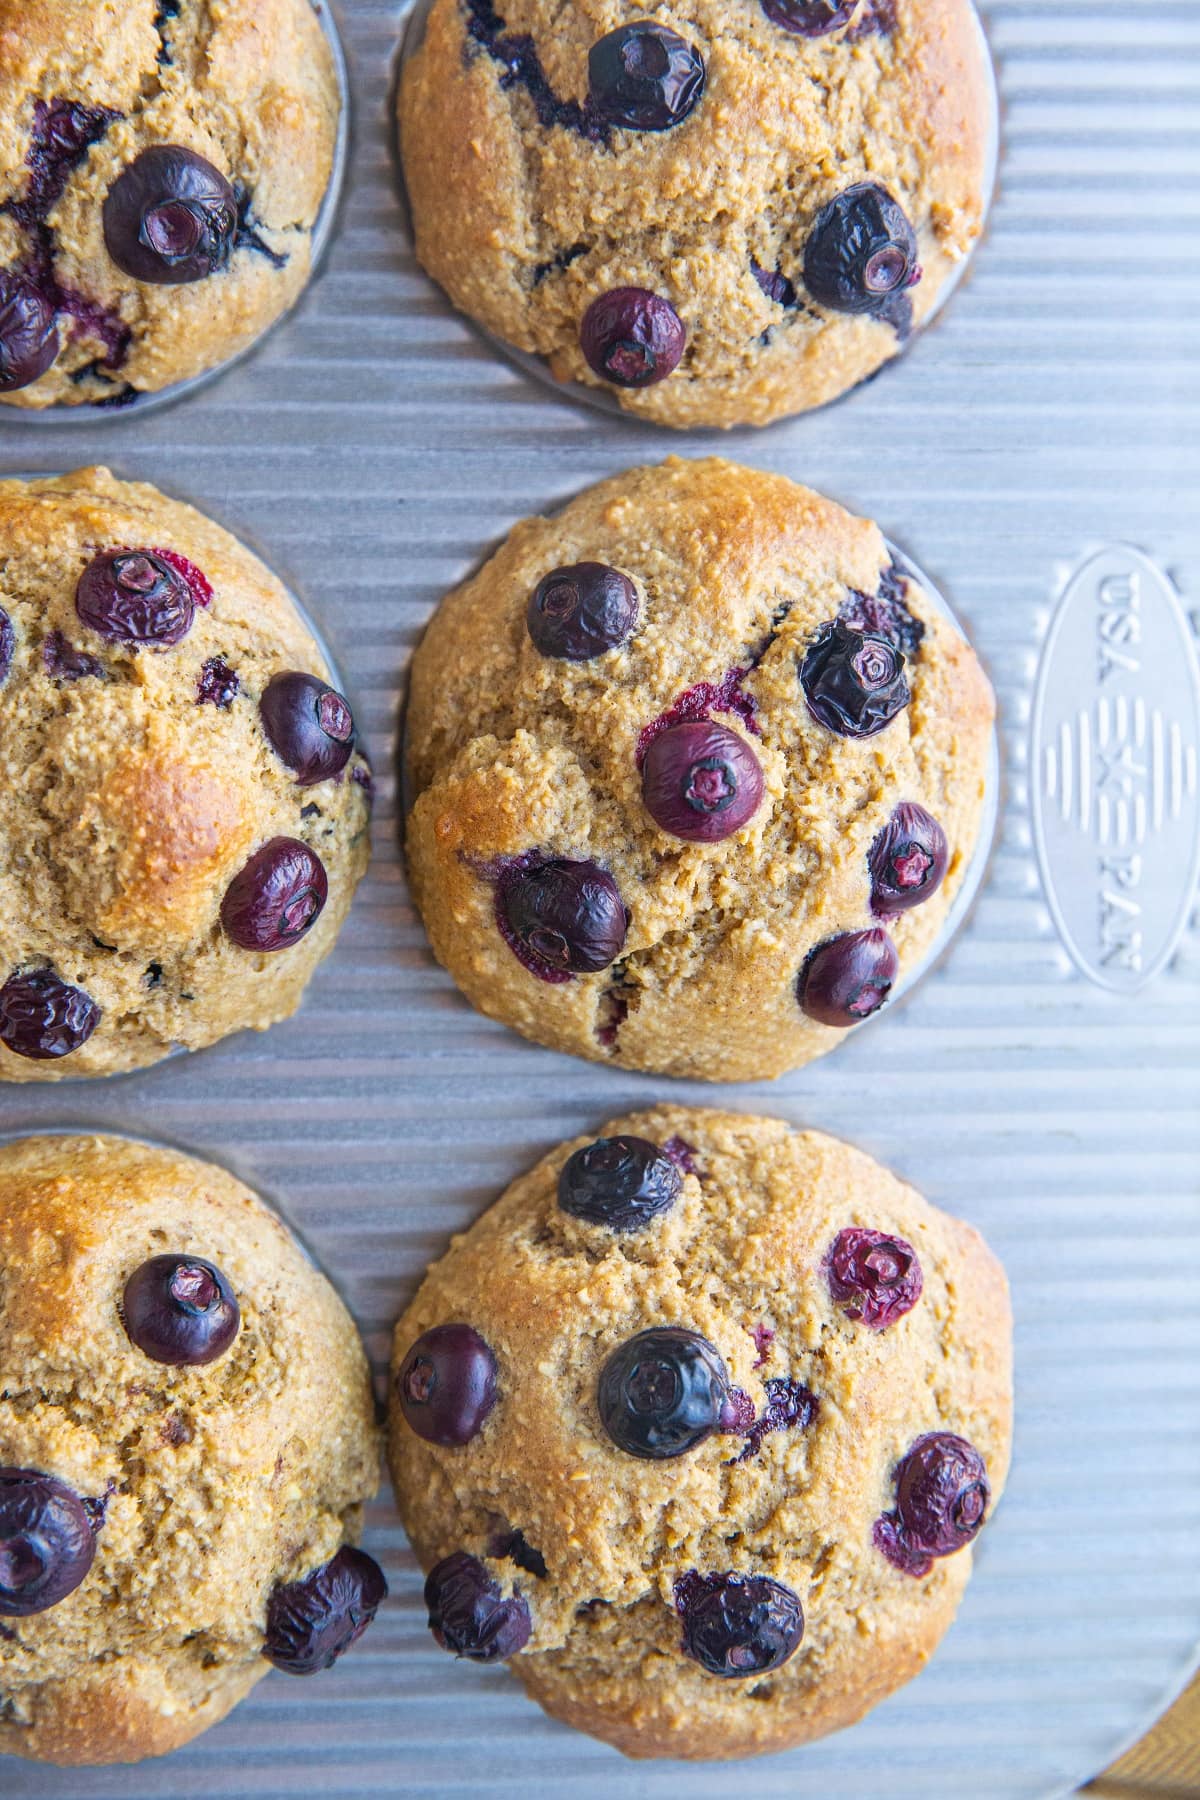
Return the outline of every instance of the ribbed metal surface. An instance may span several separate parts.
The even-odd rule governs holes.
[[[451,1664],[425,1634],[416,1568],[385,1499],[372,1512],[368,1544],[386,1562],[394,1596],[375,1629],[336,1671],[306,1685],[274,1674],[226,1724],[164,1764],[81,1774],[0,1762],[5,1796],[151,1800],[202,1793],[238,1800],[571,1792],[585,1800],[879,1792],[893,1799],[1048,1800],[1097,1770],[1182,1680],[1200,1635],[1200,1022],[1200,929],[1195,925],[1166,975],[1132,1001],[1090,987],[1057,943],[1031,855],[1025,743],[1036,660],[1056,591],[1085,553],[1114,538],[1141,545],[1200,608],[1200,391],[1193,319],[1200,266],[1200,10],[1192,0],[999,0],[986,11],[1005,107],[1000,195],[972,279],[907,361],[837,408],[761,434],[678,440],[558,402],[483,345],[421,278],[401,236],[383,117],[399,10],[386,0],[342,0],[357,105],[355,163],[331,264],[298,313],[253,360],[180,408],[47,432],[0,419],[0,463],[6,471],[100,459],[192,498],[259,546],[307,599],[350,677],[382,776],[373,867],[339,946],[293,1022],[133,1079],[0,1094],[3,1130],[74,1124],[142,1130],[227,1161],[284,1206],[333,1273],[382,1360],[389,1326],[427,1261],[535,1155],[565,1135],[663,1095],[774,1113],[851,1137],[985,1231],[1010,1268],[1017,1316],[1019,1426],[1012,1486],[982,1545],[962,1616],[927,1673],[852,1732],[749,1770],[633,1764],[543,1718],[504,1674]],[[706,1090],[595,1069],[538,1050],[473,1014],[433,963],[401,880],[389,773],[399,681],[431,605],[517,518],[633,461],[714,448],[803,479],[873,516],[928,569],[970,626],[999,690],[1006,769],[1002,831],[988,887],[943,965],[887,1018],[817,1066],[770,1087]]]

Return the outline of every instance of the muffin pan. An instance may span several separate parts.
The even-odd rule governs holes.
[[[570,405],[496,355],[434,292],[406,249],[389,145],[387,94],[400,21],[394,0],[344,0],[338,11],[354,80],[357,153],[343,225],[307,301],[254,356],[183,408],[79,419],[53,453],[25,418],[0,416],[4,471],[101,460],[194,501],[296,578],[350,681],[379,781],[374,860],[338,945],[293,1020],[129,1078],[0,1092],[4,1133],[70,1126],[157,1136],[225,1164],[286,1207],[355,1313],[381,1372],[392,1327],[430,1259],[545,1150],[624,1111],[668,1101],[769,1114],[848,1138],[982,1231],[1008,1268],[1016,1313],[1017,1423],[1013,1471],[958,1620],[925,1673],[850,1732],[750,1767],[637,1765],[543,1717],[504,1671],[452,1665],[427,1635],[419,1574],[386,1494],[370,1508],[365,1546],[383,1562],[394,1594],[369,1636],[318,1685],[269,1677],[223,1726],[163,1763],[87,1773],[0,1763],[5,1800],[140,1800],[490,1796],[719,1800],[735,1779],[761,1800],[812,1800],[876,1789],[892,1800],[1048,1800],[1071,1793],[1147,1725],[1191,1670],[1200,1638],[1200,1319],[1193,1271],[1200,1256],[1200,932],[1193,921],[1163,972],[1130,997],[1102,989],[1077,969],[1059,938],[1039,878],[1032,832],[1030,730],[1038,663],[1056,602],[1094,551],[1132,543],[1200,610],[1200,523],[1185,498],[1200,482],[1200,449],[1182,407],[1192,326],[1181,210],[1200,173],[1200,16],[1184,5],[1114,9],[1098,0],[997,0],[985,13],[1007,117],[999,194],[969,287],[905,359],[839,405],[764,433],[704,434],[686,440]],[[600,476],[684,446],[782,470],[881,522],[952,596],[999,692],[1002,769],[998,839],[986,886],[944,961],[874,1029],[780,1083],[717,1090],[594,1068],[536,1049],[472,1012],[433,962],[403,886],[391,775],[398,695],[407,659],[435,603],[523,513],[552,507]],[[1136,260],[1136,282],[1103,278]]]

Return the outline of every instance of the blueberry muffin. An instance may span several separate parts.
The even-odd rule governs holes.
[[[433,0],[420,45],[405,65],[399,90],[400,145],[419,259],[456,305],[509,345],[546,358],[554,376],[600,388],[636,414],[668,426],[759,424],[830,400],[879,369],[930,315],[980,233],[987,195],[994,103],[987,52],[969,0],[692,0],[633,12],[615,0],[586,0],[564,11],[545,0]]]
[[[301,1675],[325,1668],[365,1630],[387,1591],[381,1570],[355,1545],[363,1502],[377,1490],[378,1450],[370,1375],[355,1326],[336,1294],[272,1211],[227,1172],[177,1153],[111,1137],[36,1137],[0,1146],[0,1739],[0,1753],[67,1764],[131,1761],[172,1750],[219,1720],[274,1666]]]
[[[505,1658],[545,1709],[636,1756],[730,1758],[793,1746],[848,1724],[922,1668],[951,1622],[971,1571],[971,1543],[1001,1494],[1011,1438],[1010,1315],[1003,1271],[975,1231],[933,1208],[878,1164],[845,1144],[768,1119],[666,1107],[610,1123],[600,1138],[566,1143],[522,1178],[434,1265],[396,1330],[390,1390],[390,1461],[402,1516],[424,1569],[431,1630],[445,1649],[482,1662]]]
[[[101,468],[57,478],[0,483],[0,1081],[105,1074],[148,1065],[175,1047],[198,1048],[244,1026],[262,1028],[293,1012],[317,963],[331,949],[367,860],[370,777],[346,699],[328,684],[324,659],[281,583],[237,541],[206,518],[146,485],[119,482]]]
[[[123,0],[98,22],[94,0],[0,0],[0,399],[19,406],[122,404],[219,366],[249,344],[294,303],[310,275],[312,233],[332,172],[340,104],[332,54],[310,0]]]
[[[721,461],[670,462],[622,474],[585,492],[555,517],[523,520],[487,565],[442,603],[414,660],[407,730],[408,873],[435,952],[476,1007],[548,1046],[627,1067],[724,1081],[771,1077],[824,1053],[885,1001],[902,967],[913,968],[939,934],[978,839],[992,723],[992,694],[971,650],[890,552],[878,528],[788,480]]]

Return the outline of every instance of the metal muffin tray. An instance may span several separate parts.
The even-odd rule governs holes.
[[[760,433],[669,434],[568,403],[494,353],[421,276],[402,233],[386,105],[403,10],[391,0],[342,0],[355,115],[347,199],[324,271],[292,317],[253,356],[177,408],[88,417],[54,444],[62,467],[93,460],[180,493],[247,538],[303,597],[349,678],[379,778],[374,861],[339,943],[293,1021],[132,1077],[0,1090],[0,1130],[102,1127],[165,1139],[234,1167],[293,1220],[357,1314],[381,1372],[391,1325],[428,1261],[538,1155],[563,1137],[660,1097],[772,1114],[849,1137],[984,1232],[1009,1268],[1017,1323],[1017,1435],[1010,1488],[983,1537],[960,1617],[925,1673],[848,1732],[754,1765],[636,1764],[544,1717],[505,1672],[452,1663],[427,1636],[418,1573],[385,1490],[369,1513],[366,1545],[385,1563],[393,1594],[374,1628],[334,1671],[305,1683],[273,1673],[227,1721],[175,1756],[130,1770],[65,1771],[0,1760],[5,1800],[383,1799],[484,1794],[536,1800],[717,1800],[744,1788],[759,1800],[814,1800],[867,1791],[898,1800],[1048,1800],[1071,1792],[1143,1729],[1195,1666],[1200,1626],[1200,907],[1196,887],[1200,538],[1191,230],[1200,166],[1200,9],[1190,0],[996,0],[983,11],[1001,82],[1002,152],[990,230],[954,303],[903,359],[838,405]],[[403,883],[392,782],[398,699],[408,659],[434,604],[522,514],[556,506],[590,481],[670,452],[724,454],[801,479],[871,517],[928,570],[970,632],[998,689],[1002,759],[999,837],[983,891],[938,968],[840,1051],[777,1083],[713,1089],[585,1065],[536,1048],[473,1012],[434,963]],[[11,409],[0,415],[0,473],[47,465],[49,439]]]

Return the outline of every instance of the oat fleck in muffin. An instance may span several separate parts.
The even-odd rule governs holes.
[[[398,98],[401,150],[420,260],[458,306],[511,346],[546,357],[555,376],[601,387],[639,415],[670,426],[759,424],[827,402],[880,368],[928,317],[980,233],[995,109],[986,50],[970,0],[684,0],[649,13],[607,0],[586,0],[565,10],[542,0],[434,0],[422,41],[405,69]]]
[[[98,9],[93,0],[0,0],[0,400],[25,408],[92,403],[119,405],[217,367],[253,341],[295,301],[310,275],[312,231],[331,176],[340,102],[331,54],[310,0],[128,1]]]
[[[387,1591],[379,1566],[352,1544],[379,1474],[373,1398],[364,1352],[349,1313],[295,1240],[255,1195],[222,1170],[179,1154],[120,1139],[45,1137],[0,1146],[0,1753],[68,1764],[132,1761],[175,1749],[223,1717],[273,1665],[299,1675],[327,1668],[366,1628]]]
[[[1011,1441],[1010,1313],[1004,1273],[981,1239],[850,1146],[770,1120],[666,1107],[610,1123],[599,1140],[566,1143],[513,1186],[429,1273],[394,1334],[389,1455],[403,1521],[424,1568],[431,1630],[444,1648],[482,1663],[512,1656],[514,1671],[546,1710],[638,1757],[730,1758],[786,1748],[847,1725],[921,1669],[948,1628],[971,1573],[971,1544],[1001,1496]]]
[[[442,603],[414,659],[407,729],[409,877],[435,952],[476,1007],[550,1047],[625,1066],[722,1081],[771,1077],[824,1053],[885,1002],[902,968],[913,966],[936,939],[978,841],[993,697],[971,649],[892,557],[878,528],[790,481],[714,459],[632,470],[586,491],[555,517],[523,520],[488,564]]]
[[[118,1072],[150,1064],[174,1047],[198,1048],[244,1026],[263,1027],[294,1012],[311,973],[332,946],[368,859],[370,777],[347,700],[331,686],[322,656],[281,582],[225,530],[149,486],[117,481],[101,468],[57,478],[0,481],[0,1080],[37,1080]]]

